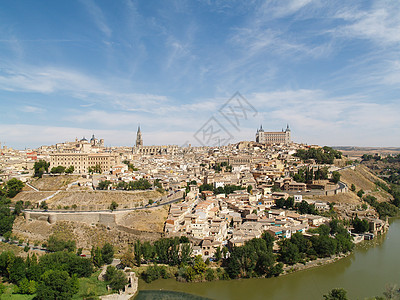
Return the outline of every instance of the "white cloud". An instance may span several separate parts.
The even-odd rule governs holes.
[[[136,127],[131,130],[127,129],[123,130],[104,130],[90,129],[78,127],[66,127],[44,126],[20,124],[3,124],[0,127],[0,136],[2,136],[2,141],[9,147],[13,147],[18,149],[22,149],[26,147],[36,148],[42,145],[53,145],[57,143],[68,141],[74,141],[76,137],[80,140],[83,136],[87,138],[93,134],[98,138],[104,138],[106,146],[133,146],[136,138]],[[186,141],[191,138],[192,132],[176,131],[167,132],[163,131],[154,131],[152,132],[144,132],[143,137],[145,145],[151,145],[174,144],[181,145]]]
[[[99,6],[92,0],[82,0],[81,3],[85,6],[92,18],[97,27],[99,28],[102,33],[108,37],[111,37],[112,33],[112,31],[108,25],[105,18],[103,13]]]
[[[24,106],[19,109],[22,111],[28,113],[43,113],[47,111],[45,109],[33,106],[26,105],[28,106]]]
[[[378,44],[388,45],[393,44],[398,44],[400,41],[400,6],[398,1],[374,1],[372,7],[368,10],[363,10],[355,8],[349,9],[345,11],[340,11],[334,16],[335,18],[345,20],[348,24],[341,26],[334,30],[337,35],[352,38],[359,38],[374,41]]]
[[[7,69],[0,74],[0,90],[15,92],[30,92],[46,94],[59,93],[64,93],[75,98],[84,100],[90,103],[101,103],[128,110],[135,110],[150,111],[154,106],[168,100],[165,96],[130,92],[125,92],[117,85],[113,86],[113,82],[118,82],[122,86],[127,82],[124,80],[106,80],[109,78],[102,80],[98,79],[73,70],[57,68],[37,68],[29,66],[15,67],[12,69]]]

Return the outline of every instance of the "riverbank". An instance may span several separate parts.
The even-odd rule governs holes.
[[[332,263],[336,262],[339,260],[349,256],[352,252],[349,252],[345,254],[342,253],[338,255],[334,255],[330,257],[320,258],[304,263],[306,264],[298,263],[293,265],[289,265],[284,267],[283,270],[284,272],[279,276],[282,276],[296,272],[309,269],[326,265]]]
[[[365,241],[356,245],[352,253],[337,260],[327,263],[308,268],[289,273],[283,276],[268,278],[257,278],[233,280],[222,280],[209,282],[189,283],[182,283],[172,279],[157,280],[151,283],[146,283],[142,280],[139,281],[139,292],[146,290],[157,290],[161,296],[165,290],[177,291],[214,299],[238,300],[242,299],[255,300],[267,298],[276,300],[297,299],[322,299],[324,294],[335,288],[344,288],[348,293],[349,299],[362,299],[382,294],[387,283],[398,283],[400,264],[398,257],[398,249],[400,249],[400,218],[390,220],[390,228],[386,234],[380,235],[371,241]]]

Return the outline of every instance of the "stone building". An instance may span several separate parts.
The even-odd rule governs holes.
[[[281,129],[283,130],[280,132],[265,132],[262,127],[262,124],[258,130],[257,129],[256,136],[256,142],[260,143],[261,144],[286,144],[286,145],[291,143],[291,131],[289,127],[289,125],[287,125],[286,130]]]
[[[119,156],[115,154],[109,153],[85,153],[56,153],[50,154],[50,169],[54,167],[60,166],[67,167],[74,166],[74,173],[86,174],[89,167],[94,167],[99,164],[102,172],[109,172],[112,166],[119,164]]]
[[[133,153],[144,155],[159,155],[170,154],[174,154],[178,151],[178,147],[177,145],[173,145],[151,146],[144,146],[143,143],[142,134],[139,126],[138,128],[136,140],[135,147],[133,147],[132,152]]]
[[[143,141],[141,132],[140,127],[140,125],[138,128],[136,142],[136,147],[140,147],[143,146]]]

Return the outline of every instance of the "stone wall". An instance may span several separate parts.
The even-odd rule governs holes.
[[[49,222],[50,224],[54,224],[58,221],[67,221],[80,222],[85,223],[89,225],[96,224],[101,224],[110,227],[116,227],[115,217],[114,213],[101,212],[95,213],[97,212],[81,212],[83,213],[77,212],[70,213],[66,212],[64,213],[56,212],[58,213],[52,212],[31,212],[25,211],[24,214],[26,220],[41,220]]]

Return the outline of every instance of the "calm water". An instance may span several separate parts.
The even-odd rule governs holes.
[[[213,299],[300,299],[323,299],[322,295],[328,293],[331,289],[340,287],[346,289],[350,299],[362,299],[383,294],[386,283],[393,283],[400,284],[400,219],[393,219],[388,234],[369,242],[364,242],[357,246],[353,254],[335,263],[275,278],[265,279],[252,279],[208,282],[202,283],[179,283],[174,279],[160,280],[147,284],[141,280],[139,284],[139,290],[166,290],[179,291]]]

